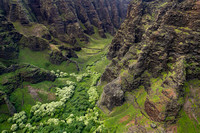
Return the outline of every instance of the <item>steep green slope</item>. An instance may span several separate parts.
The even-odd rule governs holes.
[[[199,95],[198,91],[200,87],[199,85],[200,65],[199,63],[200,59],[200,44],[200,31],[199,27],[200,21],[200,4],[198,0],[181,0],[177,1],[165,0],[133,0],[130,5],[128,11],[127,18],[121,26],[111,43],[107,57],[112,61],[106,69],[100,81],[108,83],[104,86],[104,90],[99,101],[99,107],[105,112],[109,112],[111,119],[106,120],[106,125],[117,132],[156,132],[199,132],[199,103],[198,99]],[[193,82],[196,86],[193,88]],[[112,119],[112,113],[115,114]],[[189,83],[189,89],[187,86]]]

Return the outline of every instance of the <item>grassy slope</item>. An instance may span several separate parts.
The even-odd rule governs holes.
[[[42,24],[34,23],[30,23],[30,25],[28,26],[21,25],[20,22],[17,21],[13,23],[17,31],[26,36],[34,36],[41,37],[45,34],[48,34],[49,32],[47,28],[47,27]]]
[[[31,51],[31,50],[27,48],[24,48],[20,50],[19,59],[19,63],[28,63],[39,67],[42,68],[49,70],[56,70],[58,69],[64,72],[74,72],[76,71],[76,67],[75,64],[71,63],[69,64],[66,62],[64,62],[60,65],[55,65],[50,63],[48,57],[49,51],[47,50],[40,52],[41,51],[36,52],[38,51]]]
[[[125,132],[127,131],[129,127],[133,126],[140,125],[147,127],[147,131],[156,132],[156,130],[152,129],[150,126],[151,123],[156,123],[145,117],[144,116],[145,112],[143,111],[144,109],[144,104],[146,97],[146,92],[143,87],[141,87],[137,90],[132,91],[134,92],[127,92],[125,96],[127,100],[127,102],[123,104],[123,105],[119,107],[115,107],[112,112],[106,111],[107,113],[102,113],[101,119],[105,120],[105,126],[112,132],[120,133]],[[174,126],[177,127],[177,132],[180,133],[199,133],[200,131],[200,126],[198,122],[197,121],[200,121],[200,119],[197,115],[197,120],[194,119],[194,117],[192,117],[192,112],[187,113],[184,109],[183,107],[179,114],[177,121]],[[186,82],[186,86],[184,88],[186,93],[185,98],[188,97],[190,102],[194,101],[189,99],[193,97],[191,94],[190,86],[195,87],[196,87],[198,91],[196,96],[194,96],[194,97],[200,99],[198,97],[200,85],[200,81],[198,80],[193,80],[189,82]],[[129,97],[131,95],[135,95],[137,99],[137,102],[139,106],[140,107],[134,105],[136,105],[134,101],[131,101]],[[197,103],[192,103],[192,107],[194,107],[198,108]],[[159,84],[159,80],[155,79],[157,84],[158,82]],[[159,125],[161,124],[157,123],[155,124]],[[141,113],[142,110],[144,114]],[[161,128],[163,128],[164,129],[165,128],[161,126]],[[137,123],[134,122],[138,121],[137,122]]]
[[[188,112],[183,108],[180,112],[179,118],[177,123],[178,127],[178,133],[199,133],[200,131],[200,123],[197,122],[194,118],[193,116],[192,118],[193,110],[192,112]],[[200,85],[200,80],[192,80],[186,83],[185,84],[185,88],[184,86],[185,92],[185,103],[186,105],[186,101],[189,100],[189,101],[192,105],[192,108],[199,108],[199,106],[195,105],[199,103],[194,103],[192,102],[194,99],[198,101],[199,101]],[[191,90],[192,92],[191,88],[192,89],[195,88],[197,89],[196,94],[196,96],[193,96]],[[200,115],[196,116],[198,121],[200,121],[200,117],[197,117]],[[200,113],[199,111],[198,109],[198,113]]]
[[[105,61],[106,62],[97,62],[98,60],[104,58],[108,50],[108,44],[110,44],[112,40],[113,37],[111,35],[107,34],[106,33],[107,37],[106,39],[103,39],[99,37],[97,37],[97,35],[90,37],[90,42],[89,44],[85,44],[83,50],[82,50],[79,52],[77,52],[78,57],[80,58],[76,59],[73,60],[76,60],[78,62],[82,70],[84,71],[88,65],[93,65],[95,63],[96,67],[95,70],[102,73],[104,69],[102,69],[106,67],[106,64],[110,63],[109,62],[106,58]]]
[[[104,114],[103,112],[102,119],[106,120],[105,121],[105,125],[109,130],[110,132],[114,132],[118,133],[127,132],[129,127],[136,125],[141,125],[143,126],[148,125],[153,122],[152,121],[144,116],[141,112],[141,109],[145,107],[143,107],[145,101],[143,100],[146,99],[146,91],[141,86],[141,88],[132,92],[126,94],[125,96],[127,100],[122,106],[116,107],[112,110],[114,111]],[[132,96],[133,95],[135,95],[137,99],[138,105],[133,101],[128,98]]]

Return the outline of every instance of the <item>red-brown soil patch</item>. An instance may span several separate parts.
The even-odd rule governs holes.
[[[128,124],[125,125],[127,126],[135,124],[135,120],[131,120]]]
[[[51,101],[56,100],[56,97],[54,93],[47,92],[43,90],[36,89],[30,86],[28,86],[28,89],[30,94],[34,100],[39,101],[41,102],[42,100],[39,96],[38,92],[39,93],[49,96],[48,97],[48,101]]]
[[[120,119],[120,123],[122,123],[128,120],[130,117],[131,116],[128,115],[124,116],[124,117]]]
[[[177,126],[171,126],[166,129],[166,133],[177,133]]]

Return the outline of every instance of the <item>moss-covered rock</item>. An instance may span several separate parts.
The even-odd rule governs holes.
[[[64,57],[61,51],[59,51],[55,50],[50,53],[49,61],[53,64],[60,65],[63,61],[67,60],[66,59],[65,55]]]
[[[37,37],[33,36],[25,37],[24,35],[20,41],[20,44],[24,46],[29,48],[34,51],[42,51],[48,48],[49,46],[49,42],[42,38]]]
[[[4,16],[0,15],[0,58],[7,59],[5,60],[12,59],[16,59],[18,57],[19,49],[19,43],[18,43],[22,36],[22,35],[17,32],[16,31],[12,23],[8,22],[8,21]]]
[[[101,97],[101,102],[99,106],[106,106],[109,110],[113,110],[111,109],[115,106],[119,106],[123,104],[124,100],[124,92],[122,91],[122,87],[121,87],[119,79],[117,79],[112,82],[108,84],[104,87],[104,90]]]
[[[151,120],[161,123],[165,122],[165,126],[168,126],[176,121],[179,112],[184,103],[183,101],[185,92],[183,88],[184,82],[195,78],[199,78],[199,62],[200,58],[199,54],[200,48],[199,46],[200,42],[200,35],[199,28],[193,29],[197,25],[200,18],[199,2],[187,0],[176,1],[164,0],[165,1],[155,0],[146,1],[140,0],[135,0],[129,5],[127,17],[110,45],[108,54],[107,56],[112,62],[105,71],[102,77],[102,81],[109,81],[108,85],[114,82],[116,78],[120,79],[120,84],[121,88],[124,92],[133,93],[140,89],[141,84],[145,89],[148,95],[142,100],[145,101],[143,104],[144,109],[140,108],[141,111],[144,111]],[[111,96],[109,94],[103,93],[104,98]],[[106,107],[109,107],[110,103],[108,101]],[[107,90],[107,86],[105,86],[103,91]],[[103,99],[99,102],[105,103]],[[114,91],[114,87],[109,89]],[[116,103],[114,99],[112,103]]]
[[[3,79],[1,83],[3,87],[3,91],[7,94],[9,94],[15,89],[19,87],[24,82],[37,83],[47,80],[48,81],[54,81],[56,77],[56,76],[49,71],[45,70],[41,68],[39,68],[35,66],[24,64],[20,65],[13,65],[9,67],[4,70],[4,74],[1,78]],[[13,74],[10,74],[11,73]]]

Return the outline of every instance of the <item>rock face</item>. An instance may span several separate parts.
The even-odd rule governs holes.
[[[18,45],[20,40],[22,36],[22,35],[17,32],[16,31],[12,23],[8,22],[6,18],[4,16],[0,15],[0,58],[5,59],[16,59],[18,56],[18,52],[19,50]]]
[[[200,73],[199,69],[200,65],[200,18],[200,2],[195,0],[183,0],[179,1],[163,0],[133,0],[128,8],[127,18],[121,26],[110,46],[107,57],[113,62],[106,68],[101,80],[109,83],[104,88],[100,104],[105,105],[107,108],[112,109],[111,103],[115,106],[122,105],[124,102],[117,100],[113,100],[109,92],[115,93],[119,87],[111,86],[116,79],[120,79],[119,86],[123,93],[135,90],[142,86],[146,89],[147,95],[144,99],[144,110],[150,119],[154,121],[160,122],[173,123],[176,119],[177,115],[183,104],[182,100],[184,95],[183,85],[185,81],[197,78],[200,79]]]
[[[1,19],[6,19],[0,22],[1,23],[0,27],[4,26],[9,29],[1,28],[4,33],[0,35],[0,40],[4,40],[0,44],[0,58],[5,58],[10,59],[18,57],[19,50],[18,46],[21,45],[29,48],[34,51],[42,51],[49,48],[53,51],[52,47],[49,46],[53,45],[62,45],[66,44],[73,48],[80,47],[79,44],[81,42],[89,43],[89,39],[88,35],[91,35],[97,33],[103,38],[107,38],[105,33],[115,34],[115,29],[118,29],[120,25],[124,19],[126,15],[127,7],[130,0],[123,0],[125,1],[117,0],[95,0],[93,1],[83,0],[19,0],[15,1],[11,0],[0,0],[0,14],[2,14]],[[61,51],[57,56],[52,52],[50,55],[50,61],[54,64],[61,64],[65,60],[64,57],[70,58],[73,57],[77,58],[77,56],[73,50],[68,48],[68,50],[64,50],[66,53],[66,55],[62,55]],[[5,47],[2,45],[8,45],[9,42],[9,47]],[[15,27],[19,33],[18,34],[14,28]],[[10,43],[10,37],[12,42]],[[9,22],[6,20],[8,18]]]
[[[53,37],[57,38],[62,41],[74,45],[76,42],[76,38],[78,38],[82,41],[88,42],[88,38],[85,34],[91,35],[94,34],[94,25],[98,28],[99,33],[102,37],[106,37],[104,32],[108,32],[114,35],[115,31],[115,28],[118,28],[125,17],[128,4],[129,4],[130,0],[96,0],[92,1],[88,0],[34,0],[28,0],[10,1],[0,0],[0,9],[12,22],[19,21],[24,25],[28,25],[30,22],[34,22],[43,24],[49,28],[50,33]]]
[[[70,58],[73,57],[78,58],[73,49],[81,46],[78,44],[81,42],[88,43],[89,39],[88,35],[91,35],[97,33],[103,38],[107,38],[105,33],[115,34],[115,29],[118,29],[120,25],[124,19],[126,15],[127,7],[130,0],[123,0],[125,1],[117,0],[95,0],[93,1],[83,0],[19,0],[15,1],[11,0],[0,0],[0,14],[2,14],[1,19],[6,19],[0,22],[1,23],[0,27],[4,26],[9,29],[1,28],[4,33],[0,35],[0,40],[3,40],[0,45],[8,45],[9,42],[9,47],[0,46],[0,58],[6,58],[13,59],[18,57],[19,50],[18,46],[21,45],[29,48],[34,51],[42,51],[48,48],[53,51],[50,55],[50,59],[51,63],[58,65],[65,61],[64,57]],[[64,46],[66,43],[70,47],[66,50],[58,49],[65,52],[61,52],[56,56],[54,51],[55,45],[60,45]],[[62,53],[66,53],[66,55],[62,55]],[[10,43],[10,37],[12,42]]]
[[[27,37],[24,36],[21,40],[20,43],[21,45],[29,48],[34,51],[42,51],[48,48],[49,46],[49,42],[42,38],[37,37],[33,36]]]

